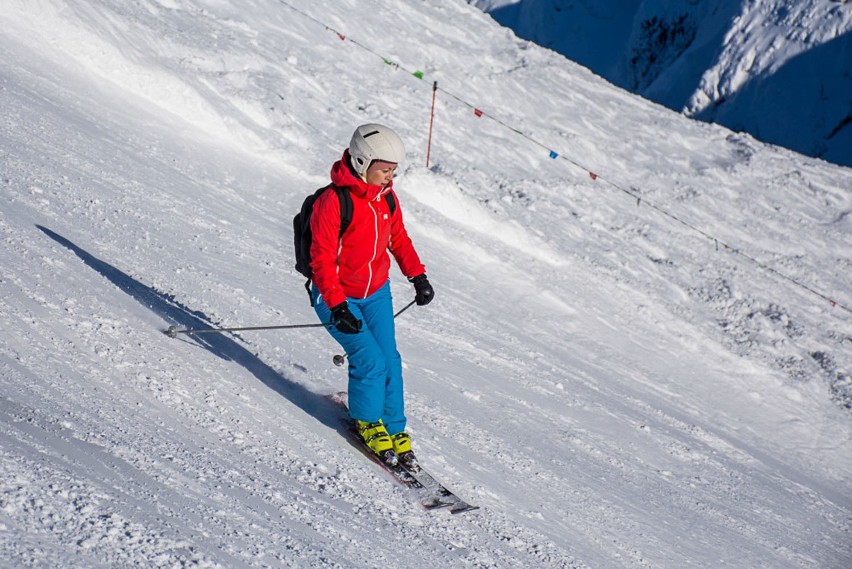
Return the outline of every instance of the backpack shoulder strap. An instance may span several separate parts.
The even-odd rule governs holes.
[[[353,202],[348,188],[338,186],[332,183],[329,187],[333,188],[337,194],[340,204],[340,226],[339,237],[342,237],[346,230],[352,222],[353,210]]]
[[[393,191],[389,191],[384,196],[389,208],[390,214],[392,217],[395,212],[397,208],[397,203]]]

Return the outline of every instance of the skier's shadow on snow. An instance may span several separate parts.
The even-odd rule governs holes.
[[[339,412],[325,396],[314,393],[272,368],[232,338],[221,333],[209,333],[191,336],[191,340],[218,357],[241,365],[266,385],[289,400],[322,423],[336,430],[340,430]],[[113,266],[95,257],[67,239],[40,225],[35,226],[46,235],[74,253],[86,264],[143,305],[177,328],[212,328],[209,318],[202,312],[192,310],[178,302],[172,295],[165,294],[142,283]]]

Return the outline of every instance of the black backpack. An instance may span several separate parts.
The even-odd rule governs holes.
[[[296,263],[295,267],[297,271],[307,278],[305,286],[313,307],[313,301],[310,289],[312,277],[310,250],[312,241],[312,234],[310,226],[310,220],[314,204],[320,195],[332,188],[337,194],[340,204],[340,223],[339,238],[341,238],[351,223],[353,212],[353,205],[350,193],[347,188],[330,184],[317,190],[312,194],[306,197],[298,214],[294,216],[293,221],[294,242]],[[396,202],[392,192],[388,192],[384,196],[392,216],[396,209]]]

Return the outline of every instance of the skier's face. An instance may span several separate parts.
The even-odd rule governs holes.
[[[395,163],[376,160],[369,167],[366,174],[366,180],[368,184],[377,185],[384,187],[388,185],[392,181],[395,172],[398,165]]]

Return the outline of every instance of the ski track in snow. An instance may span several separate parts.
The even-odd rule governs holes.
[[[11,567],[421,567],[426,559],[435,567],[847,567],[852,560],[852,442],[849,410],[852,332],[847,314],[682,228],[449,100],[439,100],[432,169],[423,169],[429,88],[278,3],[265,1],[13,2],[3,14],[0,138],[0,525],[0,558]],[[792,276],[849,304],[851,171],[767,146],[717,127],[697,124],[613,88],[587,71],[515,38],[464,2],[404,4],[379,2],[368,12],[294,0],[293,4],[473,100],[481,100],[523,131],[561,144],[589,167]],[[459,515],[424,511],[341,436],[339,410],[324,397],[345,387],[345,372],[330,365],[337,346],[320,330],[166,337],[165,328],[314,322],[290,255],[290,219],[304,195],[321,184],[356,123],[382,120],[400,130],[412,156],[396,182],[409,227],[438,293],[432,306],[408,310],[396,323],[407,383],[409,428],[423,462],[442,482],[482,509]],[[409,284],[395,272],[392,290],[400,306],[412,295]]]

